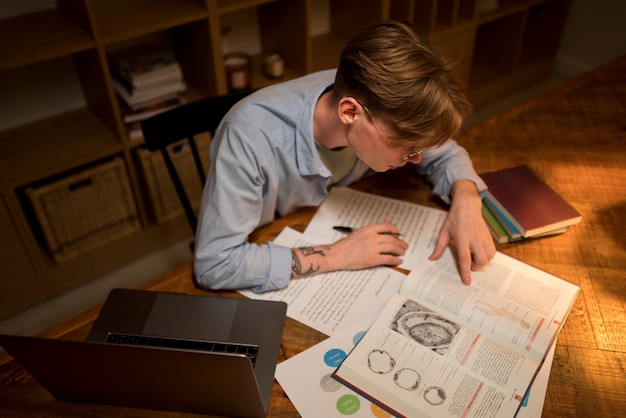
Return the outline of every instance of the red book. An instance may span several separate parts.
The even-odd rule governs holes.
[[[488,193],[494,202],[511,221],[518,226],[524,237],[531,237],[557,230],[562,230],[581,221],[582,215],[533,172],[528,166],[523,165],[491,172],[479,174],[488,186]]]

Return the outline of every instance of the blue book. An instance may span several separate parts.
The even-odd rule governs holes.
[[[483,198],[483,201],[487,207],[500,223],[500,224],[505,230],[510,239],[517,239],[523,237],[523,235],[519,228],[512,219],[511,219],[498,208],[491,198],[488,192],[486,192]]]

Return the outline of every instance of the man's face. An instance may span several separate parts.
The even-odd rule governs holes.
[[[372,169],[378,172],[383,172],[392,169],[398,168],[408,163],[418,164],[422,161],[421,148],[416,146],[410,147],[393,143],[389,138],[389,133],[392,132],[392,127],[386,121],[377,119],[371,114],[367,108],[355,100],[356,104],[355,119],[347,133],[347,142],[354,151],[356,155]]]

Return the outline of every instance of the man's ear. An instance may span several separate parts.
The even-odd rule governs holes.
[[[349,125],[354,123],[356,119],[359,108],[358,103],[354,98],[346,96],[340,99],[338,105],[338,115],[343,124]]]

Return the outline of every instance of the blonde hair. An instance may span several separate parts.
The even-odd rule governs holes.
[[[386,120],[395,127],[393,135],[389,135],[390,139],[398,144],[431,147],[441,145],[458,132],[466,115],[473,109],[465,94],[465,86],[456,73],[456,60],[432,48],[426,37],[421,35],[415,27],[403,22],[388,20],[373,23],[365,27],[347,42],[341,55],[333,89],[334,99],[338,101],[343,96],[353,96],[378,118]]]

